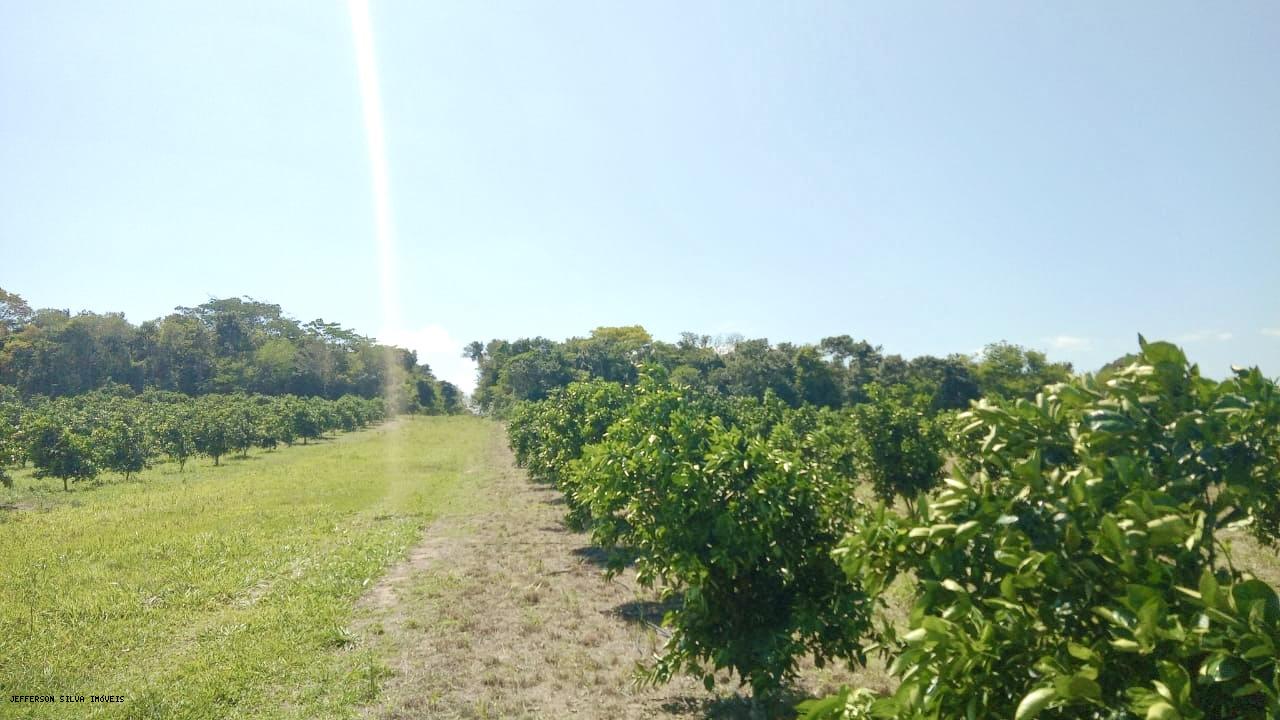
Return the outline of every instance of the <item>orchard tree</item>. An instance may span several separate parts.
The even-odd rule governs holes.
[[[324,425],[325,417],[318,405],[310,400],[301,400],[294,409],[292,420],[294,424],[294,431],[296,436],[303,438],[304,446],[311,439],[317,439],[322,435],[325,429]]]
[[[9,388],[0,388],[0,483],[6,487],[13,487],[13,479],[7,472],[7,466],[20,465],[27,459],[23,439],[23,422],[24,410],[14,391]]]
[[[249,449],[254,445],[257,438],[258,424],[253,407],[246,398],[236,397],[232,401],[229,407],[224,411],[227,423],[228,442],[231,449],[237,450],[241,453],[241,457],[247,457]]]
[[[194,445],[199,452],[212,458],[216,467],[220,462],[220,458],[228,453],[232,448],[232,436],[229,428],[230,422],[225,413],[219,408],[206,405],[197,412],[196,422],[194,430]]]
[[[1203,377],[1175,345],[1140,340],[1141,353],[1104,383],[1091,377],[1044,388],[1034,401],[981,402],[970,413],[971,432],[982,438],[977,457],[959,456],[960,471],[904,518],[884,509],[864,517],[838,552],[848,573],[870,591],[879,592],[898,576],[915,585],[905,633],[886,639],[897,656],[890,666],[899,686],[886,698],[852,692],[809,706],[809,718],[1014,718],[1018,720],[1271,720],[1280,716],[1280,595],[1233,555],[1228,531],[1248,532],[1267,545],[1280,541],[1280,390],[1254,367],[1220,382]]]
[[[72,431],[55,417],[41,416],[34,419],[27,435],[28,455],[36,469],[36,477],[54,477],[63,480],[65,491],[69,490],[69,482],[95,478],[99,469],[94,465],[88,438]]]
[[[195,422],[194,415],[186,408],[175,405],[156,410],[154,418],[153,433],[160,450],[166,454],[171,460],[179,463],[180,472],[184,471],[186,461],[198,452],[193,429]]]
[[[797,671],[799,658],[813,656],[820,665],[833,658],[858,658],[871,615],[868,600],[843,573],[831,554],[856,510],[852,481],[815,459],[836,455],[832,448],[813,446],[827,442],[827,435],[791,424],[830,416],[807,412],[801,417],[768,392],[762,402],[753,398],[724,399],[673,387],[653,374],[642,374],[633,397],[600,441],[585,448],[562,482],[588,517],[594,543],[634,554],[637,582],[646,587],[662,587],[664,599],[682,598],[678,608],[663,619],[673,635],[647,677],[662,682],[681,672],[694,675],[711,687],[717,670],[730,669],[752,686],[754,696],[770,703]],[[553,428],[561,422],[552,416],[544,427]]]
[[[7,466],[16,464],[19,453],[20,440],[19,435],[20,429],[18,425],[9,420],[4,412],[4,408],[0,407],[0,483],[5,487],[13,487],[13,480],[7,471]]]
[[[362,416],[359,399],[351,395],[345,395],[334,404],[335,421],[339,429],[348,432],[356,431],[362,424]]]
[[[151,453],[150,439],[143,425],[128,417],[118,416],[110,419],[103,425],[95,429],[91,435],[92,445],[96,452],[98,465],[102,468],[122,473],[127,482],[133,473],[139,472],[148,467]]]
[[[266,416],[266,420],[274,427],[273,433],[278,440],[291,447],[296,440],[297,434],[293,422],[293,414],[297,399],[291,395],[277,399]]]
[[[285,434],[295,439],[301,438],[305,446],[309,439],[318,437],[321,433],[319,418],[308,401],[298,398],[290,398],[285,410],[283,419],[288,428]]]
[[[869,481],[879,497],[888,502],[900,496],[911,509],[918,495],[934,486],[941,480],[946,439],[942,431],[927,415],[929,401],[925,396],[912,397],[905,386],[886,388],[874,383],[865,388],[869,400],[849,410],[853,424],[858,469],[863,478]]]
[[[265,450],[274,450],[282,440],[283,429],[279,413],[276,407],[278,402],[260,405],[255,414],[254,444]]]

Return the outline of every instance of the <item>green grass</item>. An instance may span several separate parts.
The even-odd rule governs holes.
[[[59,483],[19,474],[17,488],[0,493],[0,502],[21,507],[0,513],[0,715],[23,717],[345,717],[372,695],[387,669],[354,647],[346,627],[360,593],[421,536],[421,530],[436,514],[484,502],[468,489],[467,472],[476,471],[496,426],[478,418],[408,418],[326,442],[226,460],[220,468],[203,461],[189,463],[184,474],[169,463],[148,471],[132,482],[88,483],[64,494]],[[84,704],[11,704],[12,694],[85,695]],[[126,696],[122,705],[89,704],[90,694]]]

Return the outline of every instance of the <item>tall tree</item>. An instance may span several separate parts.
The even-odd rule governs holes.
[[[1051,363],[1043,352],[1002,341],[987,345],[982,353],[976,369],[976,373],[983,395],[993,395],[1004,398],[1033,398],[1045,385],[1064,382],[1072,376],[1072,364],[1063,362]]]
[[[0,287],[0,342],[3,342],[4,338],[20,329],[32,318],[33,312],[31,308],[23,298],[15,293],[11,293]]]

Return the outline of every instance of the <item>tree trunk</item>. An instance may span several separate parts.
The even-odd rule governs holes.
[[[64,485],[64,491],[65,491],[69,492],[69,488],[68,479],[69,478],[63,477]]]

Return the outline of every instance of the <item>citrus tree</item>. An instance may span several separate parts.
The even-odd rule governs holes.
[[[155,407],[150,415],[151,425],[151,432],[159,449],[172,461],[178,463],[181,471],[185,470],[185,462],[198,452],[194,438],[195,415],[189,404],[170,403]]]
[[[860,639],[870,618],[870,601],[843,573],[830,554],[856,512],[850,478],[812,459],[833,454],[799,445],[822,441],[823,435],[792,430],[786,405],[749,400],[727,403],[643,375],[628,406],[599,443],[588,446],[571,468],[571,486],[589,515],[593,539],[606,548],[625,547],[635,556],[637,582],[648,587],[662,587],[663,597],[677,605],[663,620],[673,633],[648,676],[664,682],[677,673],[690,673],[712,686],[716,669],[730,669],[751,686],[756,697],[770,701],[795,673],[799,658],[812,654],[820,664],[832,658],[861,657]],[[736,424],[735,413],[743,414],[746,430]]]
[[[91,445],[87,436],[75,431],[67,420],[50,413],[43,413],[32,419],[31,425],[26,430],[27,454],[35,467],[37,477],[56,477],[64,482],[64,491],[69,490],[69,482],[89,479],[97,476],[98,468],[93,462]]]
[[[563,492],[569,509],[568,521],[571,526],[581,529],[586,525],[586,513],[576,482],[586,477],[568,472],[572,462],[578,459],[586,447],[602,440],[610,426],[621,416],[631,397],[631,391],[618,383],[597,380],[588,382],[576,382],[554,390],[543,401],[518,403],[512,409],[508,424],[508,437],[518,464],[526,469],[533,480],[553,484]]]
[[[1280,519],[1280,393],[1256,370],[1238,370],[1224,382],[1203,377],[1175,346],[1143,341],[1136,360],[1103,382],[1088,378],[1048,387],[1033,401],[977,404],[968,415],[970,432],[982,439],[976,456],[959,458],[959,472],[904,517],[883,509],[865,516],[836,553],[847,571],[873,594],[903,573],[914,581],[914,601],[905,632],[889,640],[897,655],[889,668],[901,684],[888,698],[853,692],[808,705],[809,717],[960,718],[1072,718],[1174,720],[1261,720],[1280,716],[1280,596],[1232,555],[1232,539],[1250,532],[1258,542],[1275,543]]]
[[[874,384],[867,387],[868,401],[850,409],[853,431],[852,440],[857,450],[857,468],[862,477],[870,482],[876,494],[887,502],[899,496],[910,508],[919,494],[935,486],[941,480],[946,440],[941,428],[928,414],[930,399],[926,396],[912,397],[905,386],[889,388]]]
[[[6,487],[13,487],[13,479],[7,472],[8,467],[25,461],[26,453],[23,442],[22,429],[23,408],[15,399],[6,399],[0,398],[0,483]]]
[[[223,403],[207,398],[199,404],[194,414],[193,439],[194,445],[198,452],[213,459],[215,467],[220,464],[220,459],[233,449],[233,438],[231,428],[232,422]]]
[[[98,464],[101,468],[122,473],[127,481],[134,473],[139,472],[149,466],[153,448],[152,440],[143,423],[136,421],[131,415],[115,414],[93,430],[90,440]]]

